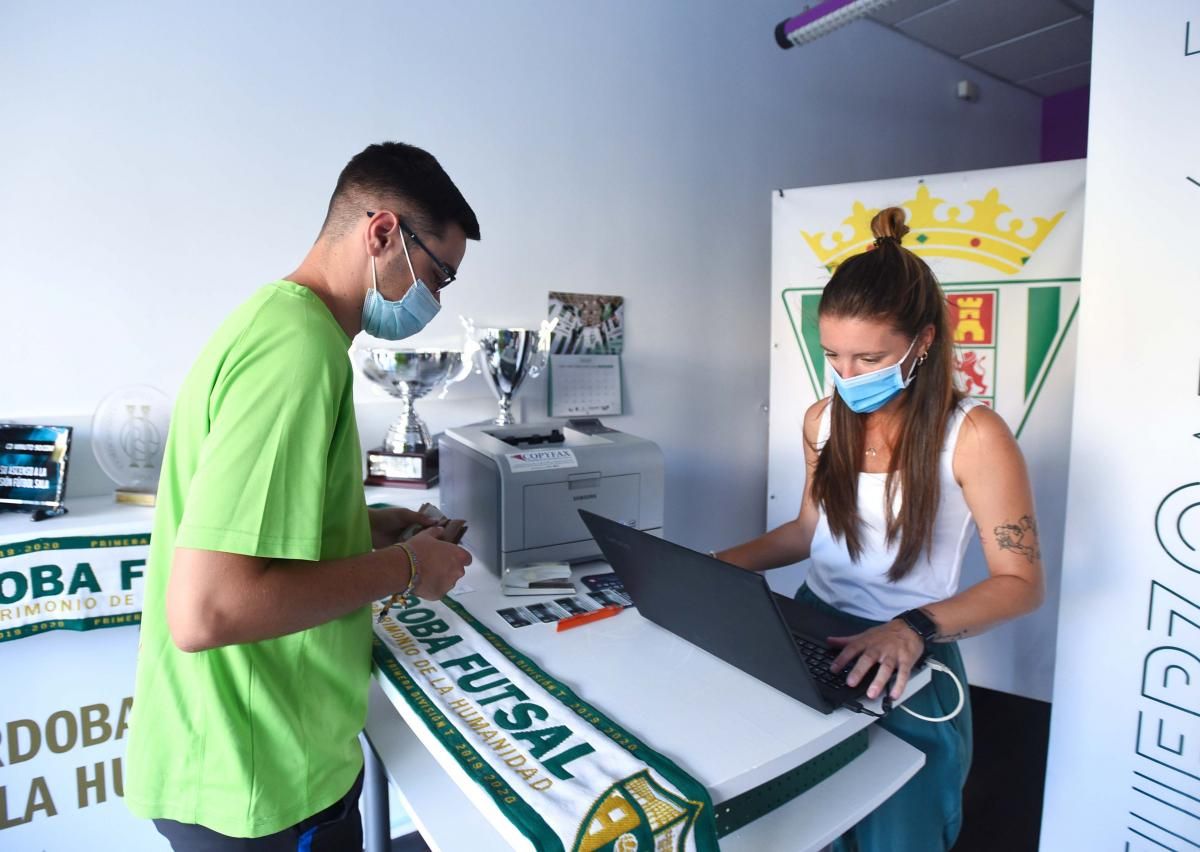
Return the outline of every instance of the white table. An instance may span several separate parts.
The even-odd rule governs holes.
[[[556,633],[552,624],[512,629],[495,610],[540,599],[502,596],[496,575],[477,561],[467,569],[466,582],[475,590],[455,598],[484,624],[661,753],[671,759],[706,786],[716,804],[765,783],[823,753],[869,725],[872,718],[842,709],[826,716],[790,698],[641,617],[635,610],[565,633]],[[505,818],[441,750],[428,751],[403,718],[412,712],[387,681],[377,675],[368,715],[367,736],[430,847],[450,852],[518,848]],[[782,808],[724,838],[724,849],[767,850],[818,849],[883,802],[924,764],[922,753],[878,728],[871,731],[869,750],[842,770]],[[369,490],[368,501],[411,505],[436,500],[436,494]],[[575,576],[611,570],[600,562],[576,568]],[[927,670],[913,679],[905,699],[929,681]]]
[[[880,728],[869,729],[869,749],[849,765],[784,806],[721,840],[721,849],[736,852],[782,852],[821,849],[881,804],[919,770],[924,761],[922,753]],[[373,683],[369,698],[367,728],[370,744],[422,836],[434,852],[509,852],[513,847],[415,736],[411,728],[397,715],[389,685]]]
[[[842,710],[825,717],[643,619],[635,610],[561,635],[545,624],[513,630],[495,613],[499,608],[540,600],[501,596],[495,575],[478,563],[469,568],[467,581],[475,590],[457,598],[477,618],[609,714],[705,784],[718,803],[789,771],[869,725],[871,718]],[[497,826],[503,819],[454,768],[441,765],[416,737],[400,712],[407,706],[387,683],[372,684],[367,729],[370,744],[430,847],[451,852],[512,848]],[[820,848],[879,805],[922,766],[921,753],[881,730],[871,729],[869,750],[842,770],[783,807],[723,839],[722,849],[752,851]],[[145,532],[152,528],[153,509],[115,504],[110,496],[72,500],[69,515],[33,524],[26,515],[0,515],[0,541],[40,537]],[[75,640],[134,639],[137,631],[126,628],[90,634],[47,636],[8,643],[7,652],[40,650]],[[439,500],[436,491],[368,488],[367,501],[414,507]],[[378,775],[363,808],[378,840],[386,819],[386,795]],[[126,824],[127,812],[110,798],[111,817]],[[601,563],[576,569],[576,575],[609,570]],[[928,683],[928,672],[915,678],[908,695]],[[630,667],[628,660],[650,657],[652,664]],[[133,643],[123,678],[131,681]],[[710,747],[717,732],[723,732],[722,748]],[[136,834],[141,825],[121,825]],[[114,757],[124,745],[114,742]]]
[[[153,524],[154,508],[116,503],[112,495],[70,499],[66,504],[69,512],[65,515],[35,522],[27,512],[0,512],[0,540],[5,542],[46,537],[64,537],[78,535],[103,535],[130,532],[149,532]]]

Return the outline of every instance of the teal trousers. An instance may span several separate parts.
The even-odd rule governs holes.
[[[834,843],[833,852],[948,852],[958,837],[962,821],[962,791],[969,770],[972,752],[971,708],[968,694],[961,714],[947,723],[932,723],[917,719],[897,708],[875,724],[925,753],[925,765],[903,787]],[[950,677],[935,671],[929,684],[905,702],[905,706],[925,716],[938,717],[950,713],[957,704],[958,691]],[[951,669],[967,689],[966,675],[957,643],[935,643],[930,655]],[[796,596],[797,600],[825,610],[836,611],[803,585]],[[841,613],[864,630],[881,623]]]

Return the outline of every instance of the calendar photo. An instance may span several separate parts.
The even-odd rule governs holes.
[[[552,292],[549,296],[549,319],[556,322],[551,336],[548,411],[551,417],[573,417],[599,415],[618,415],[622,413],[622,386],[621,353],[623,348],[624,300],[621,296]]]
[[[550,353],[557,354],[620,355],[623,348],[624,300],[622,296],[550,292],[548,318],[557,321],[552,334]]]

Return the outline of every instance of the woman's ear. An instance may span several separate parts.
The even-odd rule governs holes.
[[[918,336],[918,351],[923,354],[928,352],[935,341],[936,337],[936,329],[933,324],[929,324],[922,330]]]

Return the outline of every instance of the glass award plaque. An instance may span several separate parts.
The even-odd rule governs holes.
[[[117,502],[153,506],[155,499],[170,417],[171,401],[162,391],[147,385],[135,385],[117,389],[107,396],[96,409],[92,425],[92,446],[97,462],[105,473],[117,486],[115,493]]]

